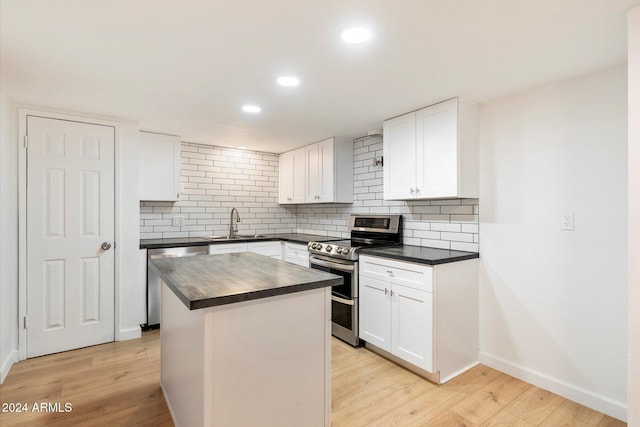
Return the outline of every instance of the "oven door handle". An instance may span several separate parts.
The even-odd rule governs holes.
[[[354,300],[351,300],[338,297],[339,296],[332,295],[331,298],[332,301],[335,301],[344,304],[352,306],[356,304],[355,303]]]
[[[336,270],[348,272],[353,272],[355,268],[351,265],[347,265],[325,261],[315,257],[311,256],[309,259],[311,265],[317,265],[335,269]]]

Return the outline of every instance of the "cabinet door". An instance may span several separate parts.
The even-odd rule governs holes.
[[[140,200],[157,201],[175,201],[179,200],[181,165],[181,142],[178,136],[159,134],[147,132],[139,132],[140,160]]]
[[[292,153],[293,159],[292,163],[293,167],[292,186],[292,203],[305,203],[305,198],[306,168],[306,158],[305,149],[301,148],[293,151]]]
[[[293,243],[285,242],[284,251],[284,260],[291,263],[305,267],[309,267],[309,254],[306,245]]]
[[[384,200],[399,200],[415,198],[416,176],[416,114],[413,112],[385,121],[383,125],[384,137],[383,151],[384,157]]]
[[[458,197],[458,99],[453,99],[423,109],[416,112],[416,158],[418,159],[416,176],[417,198],[423,198]]]
[[[306,168],[306,153],[304,148],[280,154],[279,159],[279,204],[296,204],[305,202]]]
[[[279,158],[279,204],[288,204],[293,203],[293,193],[294,171],[294,163],[293,152],[288,152],[280,154]]]
[[[359,338],[380,348],[387,351],[391,351],[391,326],[392,322],[391,317],[390,297],[391,285],[386,282],[367,277],[360,276],[359,289],[359,307],[360,313]]]
[[[321,162],[320,161],[320,153],[319,146],[317,143],[305,147],[307,172],[306,179],[306,203],[315,203],[319,202],[320,192],[320,178],[321,174],[320,169]]]
[[[319,163],[318,168],[318,202],[332,202],[335,200],[334,195],[334,182],[335,176],[334,153],[334,140],[332,138],[318,143],[318,159]]]
[[[433,372],[433,293],[396,285],[392,287],[392,301],[391,314],[392,334],[391,353],[429,372]]]

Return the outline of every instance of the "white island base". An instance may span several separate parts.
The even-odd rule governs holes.
[[[162,289],[161,350],[161,386],[175,425],[179,427],[213,426],[218,427],[289,427],[318,427],[330,425],[331,317],[330,296],[331,288],[322,288],[190,311],[163,282]]]

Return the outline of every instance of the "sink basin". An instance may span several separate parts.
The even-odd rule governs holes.
[[[230,240],[245,239],[257,239],[266,237],[266,235],[256,234],[237,234],[232,236],[228,235],[224,236],[208,236],[203,238],[207,240],[218,241]]]

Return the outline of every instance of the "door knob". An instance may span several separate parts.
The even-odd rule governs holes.
[[[101,245],[101,249],[107,251],[105,250],[109,250],[111,248],[111,244],[107,242],[103,242]]]

